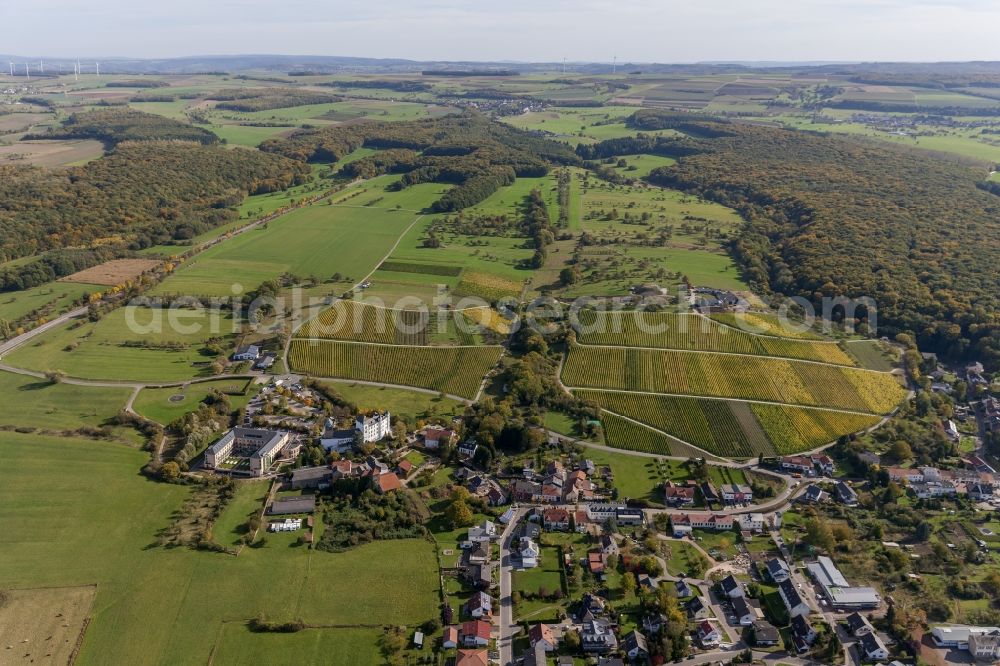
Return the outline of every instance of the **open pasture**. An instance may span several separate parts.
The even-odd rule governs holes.
[[[226,622],[243,623],[258,615],[280,621],[299,619],[314,625],[338,625],[381,624],[419,624],[437,614],[438,586],[434,547],[423,540],[380,541],[338,554],[295,547],[295,536],[269,538],[261,547],[244,549],[239,557],[191,550],[155,548],[156,532],[166,526],[191,490],[185,486],[156,484],[137,474],[149,454],[107,442],[6,433],[0,457],[6,477],[0,487],[0,525],[7,536],[0,542],[0,589],[97,585],[97,595],[77,665],[104,664],[111,653],[120,664],[205,664]],[[357,590],[394,590],[393,594],[357,594]],[[44,486],[46,502],[38,502],[37,489]],[[94,524],[101,524],[101,538],[95,538]]]
[[[11,365],[38,371],[60,370],[74,377],[93,379],[147,381],[151,382],[185,380],[212,373],[210,367],[216,355],[203,352],[205,343],[216,339],[225,349],[234,339],[233,323],[228,313],[199,310],[166,310],[129,306],[114,310],[97,322],[78,320],[49,331],[7,355],[4,359]]]
[[[101,388],[63,384],[52,384],[46,380],[0,371],[0,393],[4,398],[4,408],[0,413],[0,426],[29,427],[56,430],[74,430],[81,427],[99,427],[123,408],[131,392],[130,388]]]
[[[862,412],[887,413],[902,400],[906,394],[893,375],[838,366],[775,358],[628,348],[597,348],[577,345],[571,348],[562,375],[563,382],[569,387],[620,390],[766,401],[808,406],[822,406]]]
[[[475,397],[485,376],[498,362],[503,348],[496,346],[464,347],[412,347],[396,345],[381,345],[296,339],[292,341],[289,358],[292,369],[307,372],[316,376],[363,380],[405,386],[411,386],[444,392],[470,399]]]
[[[85,633],[88,619],[96,592],[96,587],[91,584],[73,587],[21,589],[4,591],[5,599],[0,605],[0,643],[5,649],[4,663],[12,664],[21,663],[62,665],[72,663],[74,654]]]

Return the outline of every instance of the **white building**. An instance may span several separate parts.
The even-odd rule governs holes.
[[[289,432],[242,428],[233,428],[208,449],[205,454],[205,464],[207,468],[227,470],[226,463],[233,458],[249,460],[248,473],[254,476],[261,476],[266,473],[285,447],[293,439]],[[241,468],[238,464],[231,467],[228,471],[247,473],[247,468]]]
[[[535,544],[533,540],[528,537],[522,537],[519,546],[519,553],[523,568],[535,568],[538,564],[538,559],[540,552],[539,547]]]
[[[391,436],[392,432],[391,427],[391,414],[387,411],[382,413],[374,412],[368,415],[359,415],[356,420],[355,424],[355,428],[361,435],[363,443],[376,442]]]

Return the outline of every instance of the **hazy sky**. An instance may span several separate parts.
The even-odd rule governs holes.
[[[347,0],[0,0],[0,52],[22,55],[163,57],[202,54],[275,53],[455,60],[607,61],[617,52],[619,61],[680,62],[711,60],[1000,60],[1000,2],[993,0]]]

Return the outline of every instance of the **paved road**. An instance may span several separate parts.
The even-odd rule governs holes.
[[[498,643],[500,654],[500,666],[506,666],[512,663],[513,634],[517,627],[513,619],[513,605],[511,597],[512,587],[511,575],[512,571],[512,547],[516,528],[527,512],[528,508],[521,508],[516,511],[514,516],[505,527],[500,539],[501,546],[500,567],[500,597],[499,630]]]
[[[68,312],[48,322],[0,344],[0,359],[5,354],[26,343],[33,338],[51,329],[66,323],[72,319],[86,314],[88,310],[87,305]]]

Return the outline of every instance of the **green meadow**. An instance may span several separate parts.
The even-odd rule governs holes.
[[[234,410],[246,406],[253,394],[252,388],[244,395],[237,395],[248,388],[248,380],[233,378],[194,383],[174,388],[145,388],[141,390],[133,405],[135,411],[150,419],[165,425],[191,411],[196,410],[201,402],[214,391],[219,391],[227,394]]]
[[[203,345],[210,339],[219,339],[223,348],[228,348],[234,337],[232,320],[228,314],[203,310],[164,310],[129,306],[114,310],[97,322],[78,320],[46,332],[7,355],[4,360],[11,365],[41,372],[60,370],[73,377],[110,380],[163,382],[189,379],[210,374],[210,365],[216,356],[202,352]]]
[[[322,281],[338,272],[345,279],[359,280],[375,268],[401,234],[417,218],[411,212],[371,207],[352,207],[319,203],[292,212],[256,229],[244,233],[205,251],[183,265],[157,287],[154,293],[217,296],[232,295],[234,284],[247,291],[255,288],[265,281],[290,273],[303,277],[315,276]]]
[[[63,282],[52,282],[22,291],[6,292],[0,294],[0,318],[13,322],[41,308],[46,308],[48,319],[71,309],[77,299],[92,293],[105,291],[106,286],[79,283]]]
[[[157,532],[168,525],[190,491],[186,486],[157,484],[137,474],[149,454],[110,442],[4,433],[0,461],[5,473],[0,489],[0,562],[0,588],[54,587],[98,584],[98,593],[77,665],[106,664],[112,654],[114,663],[145,664],[205,664],[217,643],[227,646],[227,631],[260,614],[277,621],[300,619],[314,625],[418,624],[437,614],[438,586],[433,545],[421,540],[383,541],[336,555],[295,546],[296,535],[269,535],[262,547],[244,549],[238,557],[183,549],[165,549],[154,545]],[[296,663],[309,663],[316,645],[309,633],[284,636],[282,642]],[[222,652],[214,663],[246,663],[243,657]],[[367,635],[355,645],[371,649]],[[39,502],[39,488],[44,488],[45,502]]]
[[[0,371],[0,395],[4,395],[4,409],[0,411],[0,426],[28,426],[54,430],[74,430],[82,426],[97,427],[118,413],[124,406],[131,392],[130,388],[103,388],[50,383],[46,380]]]

